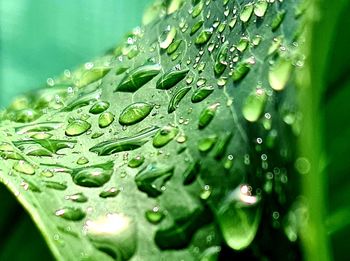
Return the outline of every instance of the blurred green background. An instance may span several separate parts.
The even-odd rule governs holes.
[[[47,78],[61,74],[66,69],[71,69],[93,58],[101,55],[120,41],[124,35],[134,27],[140,25],[144,9],[150,4],[151,0],[20,0],[0,0],[0,109],[8,105],[13,98],[20,94],[43,86]],[[24,211],[16,202],[11,194],[0,183],[0,260],[52,260],[51,255],[35,226]]]
[[[0,0],[0,108],[6,106],[13,97],[24,92],[41,86],[45,83],[47,78],[61,74],[64,69],[72,68],[93,58],[100,55],[120,41],[122,36],[136,26],[140,25],[143,12],[150,0],[38,0]]]

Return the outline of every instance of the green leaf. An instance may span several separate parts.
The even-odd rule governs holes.
[[[221,255],[241,257],[250,253],[257,259],[259,254],[271,252],[263,239],[269,235],[279,251],[288,251],[293,245],[297,256],[300,251],[282,228],[275,230],[286,218],[299,192],[298,183],[300,178],[294,168],[297,127],[291,119],[296,109],[295,82],[292,76],[296,66],[292,62],[299,53],[295,46],[295,33],[301,21],[292,13],[296,1],[268,3],[267,11],[249,1],[179,1],[165,1],[155,19],[145,17],[146,26],[128,35],[127,40],[112,52],[72,72],[55,79],[53,86],[17,99],[2,114],[0,129],[1,180],[16,195],[18,200],[30,214],[44,236],[54,256],[59,260],[87,259],[92,260],[150,260],[154,258],[176,260],[198,260]],[[271,87],[270,64],[279,65],[281,57],[289,57],[283,60],[283,78],[274,77]],[[161,217],[149,217],[154,209],[161,210]],[[204,21],[201,30],[190,30],[200,21]],[[275,22],[280,12],[285,14],[279,22]],[[175,48],[172,44],[184,41]],[[220,255],[217,247],[224,249]],[[251,41],[261,37],[261,41]]]

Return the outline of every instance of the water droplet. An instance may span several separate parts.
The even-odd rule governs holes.
[[[157,82],[156,84],[156,88],[159,89],[163,90],[167,90],[174,86],[178,83],[183,79],[184,79],[189,71],[190,70],[186,68],[184,69],[180,69],[174,68],[169,71],[161,76]]]
[[[283,90],[290,77],[291,72],[292,68],[292,65],[290,61],[283,57],[280,57],[270,68],[268,77],[270,86],[274,89],[274,90],[279,91]]]
[[[86,221],[84,228],[87,236],[94,246],[101,251],[102,251],[109,255],[115,260],[125,261],[130,259],[136,251],[137,247],[137,234],[136,225],[134,221],[129,217],[123,214],[112,213],[105,216],[100,217],[94,221],[90,220]]]
[[[103,185],[109,181],[113,172],[113,167],[114,165],[112,161],[109,161],[109,162],[101,164],[93,165],[80,168],[73,169],[71,175],[74,183],[81,186],[86,187],[99,187]]]
[[[91,128],[91,124],[86,121],[78,119],[76,119],[69,123],[65,131],[65,134],[68,136],[78,136],[84,133],[90,129]]]
[[[91,103],[96,101],[100,98],[101,94],[101,89],[97,89],[89,93],[82,93],[81,96],[80,96],[63,108],[62,111],[71,111],[78,108],[88,105]]]
[[[101,192],[99,195],[101,198],[105,198],[116,197],[120,192],[120,190],[115,188],[116,187],[112,187],[108,189]]]
[[[211,29],[205,29],[203,30],[202,30],[195,40],[195,44],[198,46],[200,46],[207,43],[211,37],[213,33],[213,30]]]
[[[88,200],[88,199],[82,192],[78,192],[80,193],[77,193],[70,195],[65,196],[66,201],[67,200],[70,200],[74,202],[83,203],[87,202]]]
[[[200,139],[198,143],[198,150],[203,153],[208,152],[212,149],[217,141],[218,138],[217,135],[211,135],[205,138]]]
[[[43,180],[44,185],[48,188],[53,188],[51,189],[59,190],[63,191],[63,190],[67,189],[67,184],[63,182],[58,182],[45,180],[44,182]]]
[[[284,10],[280,11],[279,11],[274,18],[271,23],[271,29],[273,32],[277,30],[279,28],[285,17],[286,11]]]
[[[202,12],[204,4],[203,1],[200,1],[193,9],[192,14],[192,18],[195,18],[196,17]]]
[[[52,137],[52,134],[44,132],[39,132],[34,134],[29,136],[33,139],[48,139]]]
[[[22,123],[26,123],[31,122],[37,119],[41,116],[41,115],[42,114],[35,110],[30,108],[25,108],[27,109],[24,109],[16,111],[13,112],[13,115],[9,114],[10,116],[9,118],[14,121],[17,122]]]
[[[88,70],[85,71],[82,75],[80,79],[76,82],[76,86],[80,88],[85,86],[96,81],[101,79],[102,78],[109,72],[111,68],[109,67],[106,67],[102,68],[92,68]]]
[[[255,237],[260,222],[261,214],[261,209],[257,203],[257,198],[250,195],[250,191],[247,189],[248,185],[241,185],[241,186],[229,194],[220,206],[217,212],[217,216],[220,228],[223,234],[223,236],[227,244],[234,250],[242,250],[249,246]]]
[[[172,176],[174,171],[174,167],[166,165],[162,165],[158,163],[151,163],[146,167],[139,172],[135,177],[135,181],[138,188],[142,191],[146,193],[150,197],[157,197],[163,192],[162,188],[165,184]]]
[[[180,102],[188,92],[191,88],[190,86],[181,86],[174,92],[170,100],[168,107],[168,113],[171,113],[175,111],[178,107],[178,105]]]
[[[255,35],[253,39],[252,38],[252,42],[254,46],[258,46],[260,43],[262,39],[263,38],[259,35]]]
[[[89,161],[86,157],[82,156],[83,157],[79,157],[76,163],[79,165],[84,165],[88,163],[89,163]]]
[[[229,25],[230,29],[233,29],[235,27],[237,20],[236,16],[235,18],[234,16],[231,21],[230,20]]]
[[[159,46],[163,49],[167,49],[169,46],[173,41],[175,37],[177,32],[175,27],[171,27],[171,28],[163,33],[160,37]]]
[[[90,108],[89,112],[93,114],[99,114],[103,112],[109,108],[110,104],[108,102],[104,101],[100,101],[96,103]]]
[[[234,82],[238,82],[245,78],[247,74],[248,74],[250,70],[250,66],[248,62],[242,61],[237,64],[232,73],[232,78]]]
[[[140,155],[137,155],[128,162],[128,166],[132,168],[136,168],[142,165],[143,164],[145,159],[144,156]]]
[[[143,86],[148,82],[154,78],[160,72],[161,68],[162,67],[158,64],[147,64],[139,67],[133,70],[129,73],[123,78],[118,86],[115,91],[126,92],[134,92],[136,91]]]
[[[266,94],[264,90],[259,88],[249,95],[248,95],[242,108],[242,112],[245,119],[251,122],[253,122],[257,121],[263,112],[266,102],[267,99]]]
[[[196,90],[191,97],[191,101],[194,103],[196,103],[200,102],[209,96],[214,90],[213,86],[204,86],[197,89]]]
[[[132,125],[137,123],[145,119],[150,113],[154,107],[154,104],[147,103],[143,102],[136,102],[126,107],[121,113],[119,119],[119,123],[122,125]]]
[[[153,139],[153,145],[155,148],[159,148],[164,146],[169,143],[169,142],[175,138],[179,131],[180,130],[176,127],[169,125],[167,125],[158,130]]]
[[[225,42],[220,48],[216,56],[214,67],[214,72],[216,77],[219,77],[225,70],[227,66],[227,62],[228,46],[228,42]]]
[[[255,3],[254,8],[254,14],[258,17],[263,17],[265,14],[268,7],[268,2],[265,0],[259,0]]]
[[[211,122],[215,115],[216,111],[220,104],[221,103],[215,103],[203,109],[199,117],[198,126],[199,129],[202,129],[206,127]]]
[[[167,49],[167,54],[170,55],[174,53],[179,47],[182,42],[182,41],[183,40],[180,39],[176,40],[172,43],[171,43]]]
[[[190,163],[183,174],[183,183],[184,185],[188,185],[194,182],[197,177],[198,176],[200,172],[200,168],[201,166],[199,161],[194,161]]]
[[[242,22],[245,23],[250,19],[253,12],[254,7],[253,3],[249,3],[245,5],[244,5],[241,11],[240,16],[241,17],[239,17]]]
[[[13,144],[18,148],[23,151],[24,150],[26,146],[30,147],[39,145],[48,151],[52,152],[53,153],[58,154],[58,151],[62,149],[68,148],[73,149],[76,142],[77,141],[72,140],[68,141],[64,140],[42,139],[32,139],[34,140],[27,139],[29,140],[24,140],[14,141]]]
[[[35,170],[33,166],[31,164],[24,160],[19,160],[13,165],[13,169],[21,173],[29,175],[33,175],[35,174]]]
[[[241,37],[236,47],[238,51],[242,52],[246,50],[247,46],[248,46],[249,40],[247,37]]]
[[[155,207],[151,209],[153,210],[148,210],[145,212],[145,216],[148,221],[153,224],[158,224],[162,221],[165,216],[164,212],[159,209],[159,207]]]
[[[98,124],[100,128],[105,128],[109,126],[114,120],[114,114],[113,114],[110,112],[104,112],[101,114],[100,115],[98,119]]]
[[[66,207],[60,209],[55,212],[55,215],[67,220],[74,221],[79,221],[83,219],[86,215],[80,208]]]
[[[196,22],[192,27],[190,32],[190,36],[194,35],[199,29],[203,26],[204,22],[203,20],[200,20]]]
[[[89,150],[96,153],[101,156],[110,155],[118,152],[125,151],[133,150],[138,148],[145,144],[149,139],[155,135],[159,128],[157,127],[152,127],[152,128],[145,130],[142,132],[134,136],[117,139],[111,139],[97,144],[91,148]]]

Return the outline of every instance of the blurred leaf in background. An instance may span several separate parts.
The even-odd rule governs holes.
[[[54,0],[50,1],[42,0],[0,0],[0,108],[6,106],[13,97],[43,85],[48,77],[59,75],[67,68],[71,69],[82,63],[102,54],[116,44],[132,28],[141,24],[142,14],[145,8],[151,1],[147,0],[76,0],[72,1],[66,0]]]

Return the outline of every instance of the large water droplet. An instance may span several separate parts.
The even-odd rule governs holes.
[[[180,86],[180,87],[176,89],[176,90],[173,94],[170,100],[168,107],[168,113],[172,113],[173,112],[177,109],[178,105],[180,102],[188,92],[191,88],[190,86]]]
[[[192,27],[190,32],[190,36],[194,35],[199,29],[203,26],[204,22],[203,20],[200,20],[196,22]]]
[[[136,102],[126,107],[122,112],[119,118],[119,123],[122,125],[132,125],[137,123],[141,121],[147,117],[150,113],[154,107],[154,104],[147,103],[143,102]]]
[[[254,7],[253,4],[254,3],[249,3],[245,5],[244,5],[242,9],[239,17],[242,22],[245,23],[249,20],[253,12]]]
[[[144,85],[155,77],[160,72],[161,68],[162,67],[158,64],[147,64],[139,67],[133,70],[124,77],[118,86],[115,91],[126,92],[134,92],[136,91]]]
[[[268,2],[265,0],[259,0],[255,3],[254,8],[254,14],[258,17],[263,17],[265,14],[268,7]]]
[[[214,72],[216,77],[219,77],[223,73],[227,66],[227,62],[228,46],[228,42],[225,42],[220,48],[216,56],[214,67]]]
[[[207,43],[211,37],[213,33],[213,30],[211,29],[206,29],[202,30],[195,40],[195,44],[198,46],[199,46],[203,45]]]
[[[262,113],[265,107],[266,101],[267,99],[265,91],[262,89],[258,89],[252,93],[247,97],[245,102],[242,108],[242,112],[245,119],[251,122],[254,122],[258,120]]]
[[[144,156],[140,155],[137,155],[128,162],[128,166],[132,168],[136,168],[140,166],[144,163],[145,159]]]
[[[160,37],[159,44],[160,48],[165,49],[167,49],[169,46],[173,41],[175,37],[177,32],[175,27],[171,27],[171,28],[163,33]],[[163,36],[164,35],[166,36]]]
[[[200,102],[209,96],[214,90],[213,86],[204,86],[197,89],[196,90],[192,95],[191,97],[191,101],[194,103]]]
[[[77,87],[83,87],[89,84],[101,79],[102,78],[109,72],[111,68],[107,67],[103,67],[105,68],[93,68],[88,70],[83,73],[81,77],[76,83]]]
[[[53,153],[58,154],[58,151],[62,149],[69,148],[71,149],[75,147],[76,141],[72,140],[69,141],[63,140],[43,139],[35,139],[31,140],[25,140],[15,141],[13,142],[16,147],[23,151],[27,146],[30,147],[39,145],[45,149]]]
[[[271,25],[271,29],[272,31],[276,31],[279,28],[285,17],[286,11],[284,10],[280,11],[276,14],[276,15],[274,19],[272,20]]]
[[[103,185],[109,181],[113,173],[113,169],[114,165],[112,161],[109,161],[109,162],[101,164],[93,165],[80,168],[73,169],[71,175],[74,183],[81,186],[86,187],[99,187]]]
[[[135,177],[135,181],[138,188],[149,196],[152,197],[156,197],[160,195],[163,191],[162,189],[165,184],[172,176],[174,171],[174,167],[166,165],[162,165],[158,163],[151,163],[146,167],[139,172]]]
[[[245,76],[249,73],[250,69],[250,65],[247,62],[243,61],[238,63],[237,64],[232,73],[232,78],[234,82],[238,82],[245,78]]]
[[[129,260],[135,252],[137,247],[137,234],[136,225],[134,221],[129,217],[123,214],[118,214],[114,213],[112,214],[107,214],[106,216],[102,216],[96,220],[92,221],[91,219],[87,221],[84,228],[87,236],[94,246],[98,249],[106,253],[111,256],[114,260],[123,261]]]
[[[212,149],[217,141],[218,138],[216,134],[215,136],[214,134],[207,137],[200,139],[198,143],[198,150],[203,153],[208,152]]]
[[[29,175],[33,175],[35,174],[35,170],[33,166],[31,164],[24,160],[20,160],[14,163],[16,164],[13,165],[13,169],[21,173]]]
[[[114,120],[114,114],[113,114],[110,112],[104,112],[101,114],[100,115],[98,119],[98,124],[100,128],[105,128],[109,126]]]
[[[198,126],[199,129],[202,129],[206,127],[213,119],[215,115],[216,111],[220,104],[221,103],[215,103],[203,109],[199,117]]]
[[[86,215],[84,211],[83,211],[79,208],[67,207],[65,207],[60,209],[55,212],[55,215],[67,220],[74,221],[78,221],[83,219]]]
[[[93,114],[99,114],[103,112],[109,108],[110,104],[108,102],[104,101],[100,101],[96,103],[90,108],[89,112]]]
[[[170,125],[166,125],[160,129],[159,130],[155,135],[153,139],[153,145],[155,148],[159,148],[164,146],[169,143],[169,142],[175,138],[179,131],[180,130],[176,127]]]
[[[153,210],[148,210],[145,212],[145,216],[148,221],[153,224],[157,224],[161,222],[165,216],[164,212],[159,209],[159,207],[155,207],[151,209]]]
[[[174,86],[178,83],[183,79],[184,79],[189,71],[189,68],[181,69],[174,68],[169,71],[161,76],[157,82],[156,87],[158,89],[167,90]]]
[[[67,189],[67,184],[65,182],[61,182],[51,181],[46,180],[42,182],[44,183],[44,185],[48,188],[53,188],[51,189],[59,190],[63,191],[63,190]]]
[[[167,49],[167,54],[170,55],[174,53],[179,47],[182,42],[182,41],[183,40],[180,39],[176,40],[172,43],[171,43]]]
[[[256,234],[260,222],[261,214],[261,209],[257,202],[257,197],[251,196],[247,185],[243,185],[231,192],[220,206],[217,212],[217,217],[221,231],[226,242],[233,250],[241,250],[249,246]]]
[[[292,66],[291,62],[285,58],[284,57],[280,57],[270,68],[268,77],[270,86],[274,89],[274,90],[279,91],[283,90],[290,77]]]
[[[125,151],[133,150],[138,148],[145,144],[149,139],[155,135],[159,128],[157,127],[152,127],[152,128],[145,130],[138,134],[134,136],[117,139],[114,139],[102,142],[97,144],[91,148],[89,150],[98,154],[99,155],[105,156],[106,155],[110,155],[118,152]]]
[[[203,1],[200,1],[193,9],[192,13],[192,17],[194,18],[196,17],[202,12],[204,5]]]
[[[76,119],[69,123],[65,131],[65,134],[68,136],[78,136],[84,133],[90,129],[91,128],[91,124],[84,120]]]

